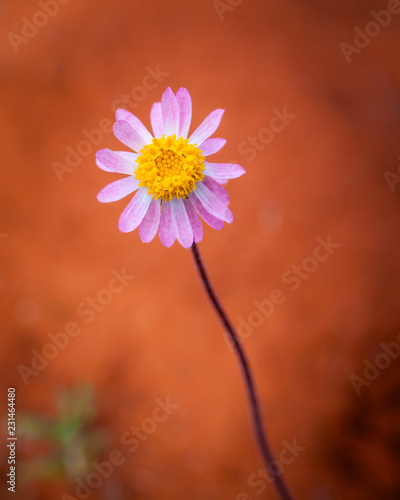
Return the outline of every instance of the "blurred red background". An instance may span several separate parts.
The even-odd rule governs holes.
[[[283,469],[297,499],[317,500],[400,499],[399,458],[400,451],[398,359],[390,359],[372,380],[365,379],[366,359],[374,366],[385,342],[398,344],[399,240],[400,69],[399,65],[400,1],[271,1],[135,2],[90,0],[53,3],[49,1],[2,2],[0,21],[2,169],[0,227],[1,358],[4,410],[8,386],[17,387],[16,413],[55,415],[54,394],[62,387],[71,389],[84,382],[93,386],[97,399],[93,426],[103,429],[108,441],[96,457],[97,464],[119,449],[124,461],[91,493],[90,499],[237,499],[275,498],[270,485],[254,476],[262,465],[253,437],[244,389],[236,360],[223,337],[223,331],[204,294],[189,252],[176,244],[168,250],[156,239],[150,244],[142,244],[137,233],[121,234],[116,224],[127,200],[104,206],[95,200],[99,189],[116,178],[95,167],[95,150],[121,146],[107,129],[124,95],[131,95],[131,109],[148,127],[150,107],[170,85],[175,93],[181,85],[188,89],[195,104],[191,131],[215,108],[227,109],[216,136],[229,139],[214,161],[240,163],[248,174],[227,184],[235,220],[219,232],[206,227],[200,250],[217,291],[242,336],[257,379],[267,429],[277,455],[294,440],[301,449]],[[73,474],[26,480],[20,471],[15,498],[29,500],[77,497]],[[23,366],[32,369],[32,349],[42,353],[52,334],[64,331],[68,323],[76,322],[80,331],[37,372],[22,376]],[[99,311],[80,305],[107,288],[114,271],[135,277]],[[267,318],[254,315],[255,301],[264,302],[276,288],[286,297]],[[143,426],[149,431],[133,453],[120,440],[132,426]],[[177,406],[156,428],[149,420],[158,404],[168,398]],[[338,245],[324,262],[310,260],[320,240],[329,238]],[[6,424],[2,424],[2,496],[11,495],[7,490]],[[285,109],[290,116],[280,132],[269,133],[271,118]],[[28,442],[18,441],[18,460],[36,458]],[[299,279],[290,281],[296,271],[291,266],[301,266]],[[258,147],[248,145],[258,136]]]

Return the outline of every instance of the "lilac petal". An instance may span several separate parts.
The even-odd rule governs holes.
[[[179,108],[177,100],[170,87],[168,87],[162,96],[161,104],[163,125],[165,135],[168,136],[174,135],[178,135],[179,125]]]
[[[189,196],[190,201],[198,213],[207,224],[214,229],[218,230],[223,229],[224,223],[220,218],[215,217],[206,210],[198,198],[192,192]]]
[[[229,223],[233,221],[233,214],[222,200],[215,194],[208,189],[201,181],[196,184],[196,190],[193,192],[201,202],[205,208],[209,212],[216,217],[221,219]]]
[[[139,234],[141,239],[143,243],[148,243],[153,240],[158,231],[160,220],[160,199],[154,199],[154,197],[151,201],[147,212],[139,226]]]
[[[199,243],[202,239],[203,235],[203,230],[201,222],[197,213],[193,205],[189,199],[184,199],[183,202],[191,224],[193,232],[193,238],[195,243]]]
[[[215,178],[214,179],[217,183],[223,185],[221,184],[225,184],[229,181],[227,179]]]
[[[210,113],[196,130],[192,134],[189,139],[189,144],[195,144],[199,145],[203,143],[207,139],[216,131],[220,123],[224,110],[218,109]]]
[[[211,155],[219,151],[226,143],[226,139],[218,138],[210,138],[206,140],[201,144],[199,146],[204,156],[205,156]]]
[[[203,184],[221,200],[224,204],[228,205],[230,200],[229,196],[225,189],[211,177],[205,176],[203,180]]]
[[[144,144],[150,144],[153,138],[151,134],[139,119],[134,115],[128,111],[124,109],[118,109],[116,112],[116,117],[117,121],[119,120],[128,122],[131,127],[136,131],[143,140]]]
[[[102,149],[96,152],[96,162],[98,166],[104,170],[109,171],[126,174],[133,174],[136,169],[137,165],[131,161],[125,158],[120,154],[109,149]]]
[[[245,170],[241,166],[236,164],[218,163],[212,163],[206,162],[206,166],[203,174],[216,178],[229,179],[237,178],[244,174]]]
[[[132,163],[134,164],[134,168],[136,169],[137,168],[136,159],[138,158],[139,154],[130,152],[122,151],[116,151],[117,154],[128,160]]]
[[[176,233],[177,239],[181,245],[185,248],[190,248],[193,243],[193,232],[191,224],[183,202],[182,198],[174,198],[167,203],[171,203],[171,212],[173,221],[176,229]]]
[[[114,171],[104,165],[97,157],[97,152],[96,154],[96,165],[101,169],[104,171],[109,172],[114,172]]]
[[[148,188],[140,188],[135,195],[131,201],[127,206],[121,215],[118,224],[120,231],[124,232],[128,232],[132,231],[138,227],[146,213],[148,208],[151,201],[151,196],[147,194]]]
[[[182,87],[177,91],[176,97],[179,107],[179,124],[178,137],[187,138],[191,122],[192,114],[192,102],[191,97],[189,93],[186,89]]]
[[[131,127],[127,121],[120,120],[113,124],[113,131],[115,136],[125,145],[134,151],[139,152],[146,143],[136,130]]]
[[[162,118],[162,112],[161,103],[154,103],[151,109],[150,116],[151,123],[153,131],[154,136],[157,138],[161,138],[164,133],[164,130]]]
[[[159,229],[159,237],[161,242],[164,246],[168,248],[172,246],[175,241],[176,237],[176,233],[175,226],[173,219],[172,220],[171,206],[170,202],[163,201],[161,204],[161,213]]]
[[[125,178],[117,180],[109,184],[100,191],[97,196],[98,201],[105,203],[117,201],[132,193],[134,191],[139,188],[139,181],[132,176],[130,176]]]

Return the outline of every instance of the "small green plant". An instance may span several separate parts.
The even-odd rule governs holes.
[[[93,388],[88,385],[81,385],[71,390],[63,388],[58,389],[55,395],[56,412],[55,416],[46,416],[38,414],[20,414],[17,424],[19,435],[22,441],[21,446],[25,459],[20,463],[21,479],[27,481],[34,479],[70,479],[87,473],[91,463],[100,453],[107,443],[107,431],[96,426],[96,409],[95,394]]]

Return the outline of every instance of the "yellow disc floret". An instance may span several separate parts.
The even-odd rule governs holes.
[[[135,178],[139,180],[139,186],[148,188],[148,194],[156,199],[160,198],[165,201],[169,201],[174,197],[178,198],[181,197],[186,198],[192,191],[196,189],[196,183],[204,179],[205,159],[201,150],[195,145],[189,144],[187,139],[181,138],[176,138],[176,135],[165,137],[163,134],[162,138],[153,138],[152,143],[146,145],[140,150],[140,154],[136,160],[138,166],[135,171]]]

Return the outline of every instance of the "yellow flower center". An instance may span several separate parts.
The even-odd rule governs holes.
[[[196,189],[196,183],[204,178],[203,170],[205,169],[204,157],[201,150],[195,145],[189,144],[187,139],[182,138],[178,138],[174,135],[166,138],[163,134],[162,138],[153,138],[152,143],[145,146],[141,149],[140,154],[136,160],[138,166],[135,171],[135,178],[139,180],[139,186],[148,188],[148,192],[153,198],[168,201],[175,197],[179,199],[179,197],[187,198],[188,194]]]

